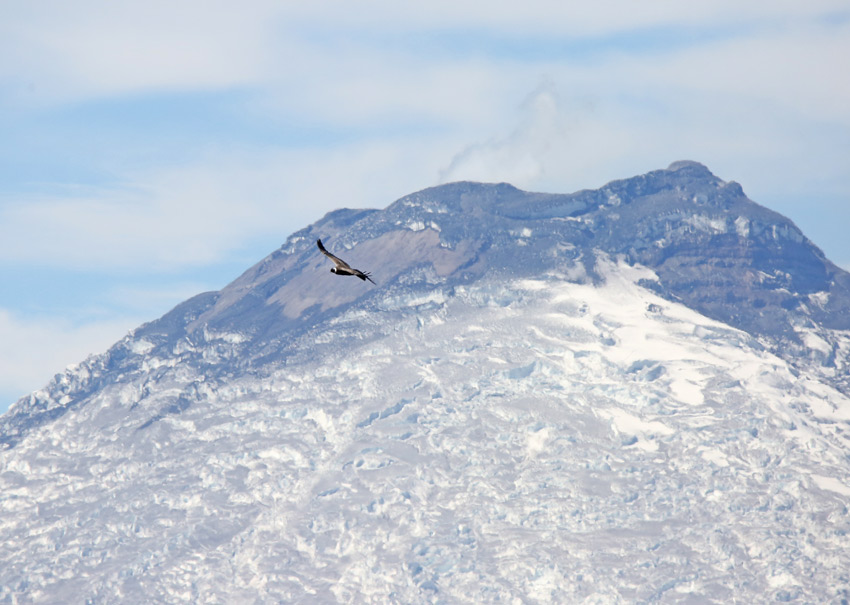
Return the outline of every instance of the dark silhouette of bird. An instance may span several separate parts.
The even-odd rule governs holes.
[[[336,275],[348,276],[352,275],[358,277],[362,280],[367,280],[374,284],[376,283],[370,278],[370,273],[361,271],[353,268],[344,261],[326,250],[320,239],[317,239],[317,246],[321,252],[332,260],[335,266],[329,270]]]

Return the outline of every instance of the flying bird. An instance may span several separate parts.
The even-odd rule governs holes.
[[[352,275],[358,277],[362,280],[367,280],[374,284],[375,282],[370,278],[370,273],[361,271],[353,268],[344,261],[327,251],[323,245],[320,239],[317,239],[317,246],[321,252],[332,260],[335,266],[329,270],[337,275],[348,276]]]

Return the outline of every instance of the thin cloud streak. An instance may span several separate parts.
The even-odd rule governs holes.
[[[194,165],[133,176],[133,181],[121,187],[90,188],[65,195],[27,197],[0,207],[0,262],[62,267],[74,270],[113,269],[155,270],[167,273],[217,262],[257,236],[280,243],[288,235],[328,211],[342,206],[363,207],[404,195],[412,182],[421,187],[429,186],[436,168],[434,148],[427,146],[407,150],[399,141],[298,151],[260,150],[218,154]]]
[[[662,28],[690,28],[696,31],[751,24],[787,27],[789,23],[820,22],[829,15],[847,13],[846,3],[836,0],[813,2],[777,2],[755,6],[727,1],[684,3],[667,0],[634,5],[611,1],[580,5],[556,2],[530,2],[518,11],[514,2],[490,2],[486,11],[444,2],[401,6],[387,1],[371,2],[372,11],[339,2],[314,3],[308,6],[259,1],[235,11],[228,2],[185,2],[178,5],[160,1],[110,5],[110,11],[93,2],[21,4],[7,9],[1,26],[3,55],[15,58],[0,68],[0,75],[24,83],[42,99],[79,100],[157,90],[231,89],[235,87],[264,87],[269,83],[302,82],[313,75],[357,74],[368,81],[372,66],[388,62],[409,63],[424,59],[403,46],[393,49],[398,57],[385,53],[379,42],[387,30],[398,39],[415,32],[489,32],[505,38],[528,35],[601,40],[625,32],[642,32],[647,36]]]

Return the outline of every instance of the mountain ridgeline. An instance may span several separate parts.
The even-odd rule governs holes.
[[[527,193],[508,184],[454,183],[427,189],[402,198],[383,210],[338,210],[289,237],[284,245],[220,292],[200,295],[162,319],[142,328],[143,333],[170,342],[205,327],[221,331],[239,331],[258,343],[317,324],[352,304],[382,297],[395,289],[465,284],[493,274],[514,277],[559,274],[568,279],[598,280],[594,267],[600,252],[651,268],[658,276],[657,282],[645,284],[666,298],[676,300],[712,318],[786,346],[800,341],[797,326],[815,325],[830,329],[850,329],[850,274],[835,266],[790,220],[749,200],[738,183],[721,181],[700,163],[676,162],[667,169],[608,184],[601,189],[570,194]],[[372,269],[382,288],[376,290],[319,278],[328,265],[316,251],[315,240],[321,237],[340,254]]]
[[[529,193],[507,184],[457,182],[430,188],[399,199],[384,210],[339,209],[290,236],[283,245],[222,290],[200,294],[134,332],[158,354],[190,359],[222,378],[256,370],[271,361],[317,354],[300,340],[353,305],[376,310],[383,300],[404,291],[457,287],[488,277],[514,278],[553,275],[572,281],[599,281],[595,266],[600,253],[653,269],[658,278],[643,284],[658,294],[762,339],[766,347],[796,363],[812,361],[841,392],[849,392],[850,379],[834,369],[838,344],[831,331],[850,329],[850,275],[832,263],[790,220],[749,200],[738,183],[722,181],[700,163],[680,160],[666,169],[610,183],[599,189],[567,194]],[[130,338],[69,373],[59,376],[45,389],[22,400],[2,420],[0,442],[12,446],[29,429],[64,414],[102,386],[139,371],[142,358],[129,347]],[[379,287],[328,277],[329,262],[315,247],[318,238],[353,265],[372,271]],[[198,353],[216,334],[229,334],[238,351],[225,360]],[[817,346],[804,336],[815,332]]]

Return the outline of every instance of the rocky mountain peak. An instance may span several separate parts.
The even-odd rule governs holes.
[[[609,183],[599,189],[560,194],[526,192],[506,183],[458,182],[432,187],[401,198],[384,209],[338,209],[287,238],[286,243],[220,291],[201,294],[136,330],[132,339],[145,341],[145,353],[209,363],[199,351],[222,334],[233,347],[229,364],[210,363],[211,370],[235,374],[258,369],[268,362],[303,354],[302,340],[354,308],[377,310],[385,299],[442,288],[447,292],[486,279],[508,279],[553,276],[567,281],[597,283],[603,279],[595,267],[601,255],[650,268],[656,276],[643,284],[658,294],[762,339],[779,354],[834,365],[839,344],[830,331],[850,328],[850,275],[829,262],[790,220],[749,200],[737,183],[723,181],[698,162],[678,161],[665,169]],[[94,363],[88,377],[58,378],[27,405],[18,405],[3,419],[6,443],[14,442],[26,428],[50,421],[105,383],[141,369],[145,361],[128,343],[119,343]],[[358,268],[372,272],[378,286],[329,275],[329,262],[315,247],[319,237],[329,249]],[[848,379],[838,374],[832,379],[837,388],[849,390]],[[812,330],[818,333],[818,347],[810,348]]]

